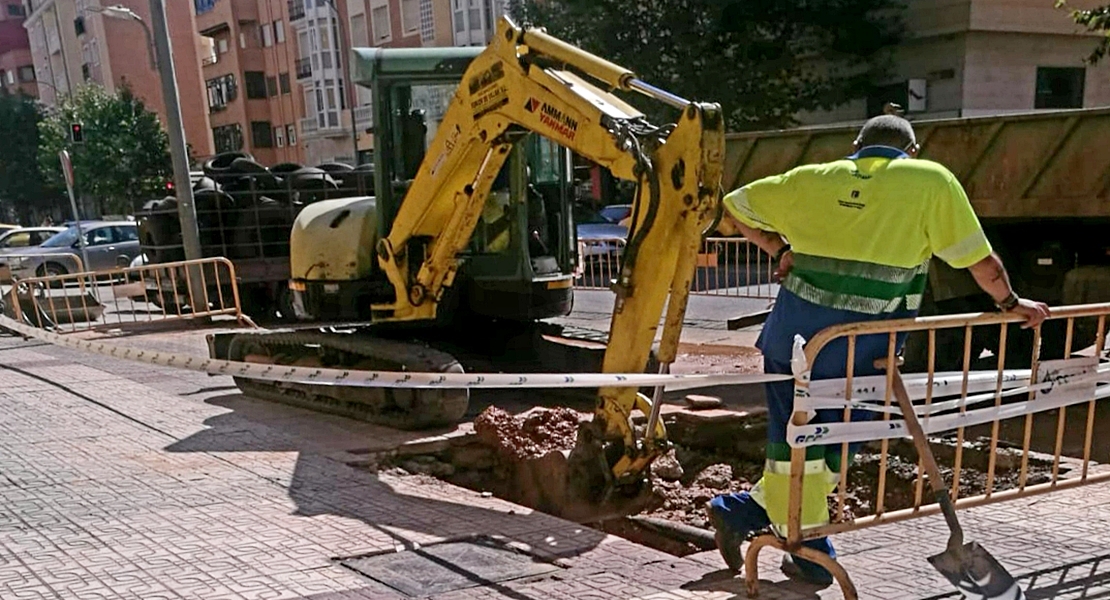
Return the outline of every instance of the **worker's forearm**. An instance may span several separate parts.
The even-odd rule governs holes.
[[[732,225],[746,238],[757,245],[758,247],[771,256],[775,256],[786,244],[781,235],[776,232],[770,231],[766,231],[750,227],[732,218]]]
[[[969,269],[980,288],[989,295],[997,302],[1003,301],[1013,292],[1007,272],[1001,260],[996,254],[992,253],[991,255],[972,265]]]

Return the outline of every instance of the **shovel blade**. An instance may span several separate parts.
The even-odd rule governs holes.
[[[970,542],[957,551],[950,550],[928,558],[929,562],[961,592],[967,600],[1024,600],[1024,594],[1011,574],[988,552],[976,542]]]

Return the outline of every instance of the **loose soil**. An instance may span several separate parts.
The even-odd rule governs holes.
[[[640,515],[704,529],[710,528],[704,505],[716,495],[748,491],[763,471],[764,415],[747,415],[714,410],[712,418],[703,418],[695,411],[680,411],[664,416],[675,447],[653,463],[650,474],[651,496]],[[549,506],[534,506],[534,490],[521,491],[520,465],[547,465],[554,453],[566,454],[574,447],[578,427],[588,416],[566,408],[536,408],[516,416],[492,406],[475,419],[476,435],[459,440],[446,449],[428,455],[396,457],[381,464],[380,468],[401,468],[409,472],[435,476],[455,484],[520,503],[558,513]],[[882,464],[880,444],[865,446],[849,470],[844,516],[849,519],[874,513],[877,503],[876,492],[880,472],[885,472],[886,493],[883,510],[888,512],[913,506],[917,493],[918,458],[910,440],[892,440],[886,464]],[[680,556],[703,549],[704,545],[677,540],[629,519],[608,519],[591,525]],[[986,491],[989,450],[981,444],[965,443],[960,496],[978,495]],[[994,487],[995,492],[1016,487],[1020,471],[1020,450],[1000,448],[996,459]],[[1030,459],[1028,485],[1049,480],[1052,461]],[[933,448],[941,464],[953,464],[954,440],[934,440]],[[829,497],[830,510],[837,510],[838,500],[835,495]],[[926,488],[923,503],[929,503],[930,494]],[[952,469],[942,469],[950,481]]]

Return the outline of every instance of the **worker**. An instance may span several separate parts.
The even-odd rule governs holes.
[[[998,308],[1023,317],[1023,327],[1034,327],[1050,315],[1046,305],[1016,296],[1001,260],[994,254],[962,187],[953,174],[937,162],[915,159],[919,148],[910,122],[888,113],[866,121],[855,141],[853,155],[830,163],[802,166],[786,173],[758,180],[724,196],[723,234],[741,234],[777,260],[780,291],[756,345],[763,352],[765,373],[789,374],[795,335],[807,340],[826,327],[845,323],[914,317],[921,303],[930,259],[935,256],[956,269],[969,269],[977,284],[994,299]],[[707,506],[721,555],[732,570],[739,571],[743,562],[739,547],[749,534],[772,527],[781,535],[786,535],[790,455],[785,432],[793,411],[793,382],[785,381],[767,384],[768,436],[764,473],[751,491],[713,498]],[[840,469],[841,445],[808,447],[802,500],[804,529],[828,523],[827,494],[833,490]],[[846,377],[847,345],[843,338],[825,348],[810,367],[812,380]],[[888,354],[888,335],[858,336],[853,370],[856,376],[878,374],[873,361]],[[785,555],[782,572],[793,579],[826,586],[832,583],[832,574],[814,562]],[[842,421],[842,410],[818,410],[812,422]],[[803,545],[836,557],[831,543],[825,538],[807,541]],[[851,420],[865,420],[873,413],[855,410]]]

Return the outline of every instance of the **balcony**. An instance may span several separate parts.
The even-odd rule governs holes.
[[[291,22],[297,21],[305,17],[305,9],[304,0],[288,0],[288,6],[289,18]]]
[[[309,137],[314,135],[319,131],[317,120],[315,117],[308,117],[300,120],[300,132],[303,137]]]
[[[213,54],[203,57],[202,62],[202,67],[214,65],[219,62],[219,53],[213,53]]]
[[[366,106],[360,106],[355,108],[354,111],[356,127],[361,130],[368,129],[373,126],[373,106],[368,105]]]
[[[311,58],[300,58],[295,61],[296,80],[302,80],[311,78],[312,74],[312,63]]]

